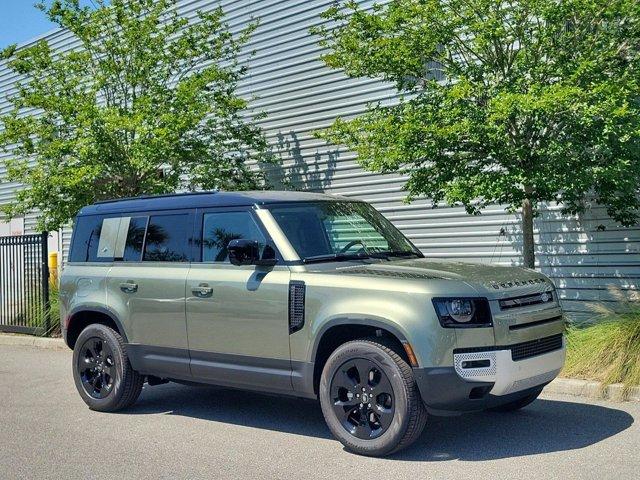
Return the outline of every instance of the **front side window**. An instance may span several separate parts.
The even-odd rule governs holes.
[[[380,258],[422,255],[401,232],[372,207],[366,203],[354,202],[311,202],[298,204],[274,206],[270,208],[272,214],[293,247],[304,261],[338,260],[356,258]]]
[[[258,241],[260,248],[260,254],[262,258],[266,242],[265,238],[249,212],[245,211],[240,211],[236,212],[226,212],[206,213],[203,219],[202,262],[228,262],[228,256],[227,246],[231,240],[242,239]]]
[[[182,262],[188,261],[188,215],[184,214],[175,214],[171,215],[164,215],[150,216],[144,240],[144,246],[143,261]]]

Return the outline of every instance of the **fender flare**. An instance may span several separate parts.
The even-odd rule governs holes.
[[[65,330],[68,332],[69,328],[72,324],[75,315],[80,313],[91,312],[103,314],[109,317],[114,323],[117,327],[125,343],[129,343],[127,337],[126,333],[123,326],[121,322],[115,314],[115,313],[108,309],[100,306],[77,306],[69,312],[68,316],[69,320],[67,326]],[[65,341],[67,340],[65,334]]]
[[[309,361],[315,363],[318,348],[321,340],[326,332],[333,327],[343,325],[360,325],[383,329],[391,333],[401,342],[408,342],[406,336],[395,323],[383,317],[378,317],[374,315],[366,315],[348,316],[349,315],[333,318],[323,323],[315,337]]]

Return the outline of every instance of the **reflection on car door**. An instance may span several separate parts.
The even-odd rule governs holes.
[[[199,210],[196,216],[196,232],[200,231],[198,261],[193,263],[187,279],[187,322],[192,374],[219,384],[255,388],[267,387],[284,391],[292,390],[287,316],[289,268],[280,264],[273,267],[230,265],[226,246],[233,239],[258,240],[261,251],[274,247],[249,209],[230,210],[226,209]]]
[[[147,373],[159,372],[181,378],[190,376],[185,307],[185,288],[190,258],[188,237],[192,231],[193,214],[188,212],[137,214],[133,217],[125,217],[121,221],[127,223],[119,228],[120,232],[126,232],[126,241],[122,240],[122,233],[116,242],[113,266],[108,276],[107,301],[123,311],[122,320],[129,335],[129,350],[136,360],[137,368]]]

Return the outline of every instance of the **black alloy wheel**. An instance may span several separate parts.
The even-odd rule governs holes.
[[[411,368],[402,356],[402,347],[387,339],[375,337],[349,341],[336,348],[328,358],[323,368],[319,385],[319,398],[324,417],[331,432],[349,451],[362,455],[375,456],[389,455],[411,445],[420,435],[428,417]]]
[[[110,394],[113,388],[116,374],[114,356],[113,351],[106,341],[98,337],[91,337],[82,344],[78,358],[78,363],[77,367],[85,392],[92,397],[98,399],[104,399]]]
[[[393,419],[395,408],[394,395],[392,385],[380,366],[370,360],[362,358],[357,358],[346,362],[335,371],[331,384],[331,394],[334,412],[344,428],[351,434],[360,439],[371,439],[381,436],[389,427]]]
[[[79,393],[84,402],[93,410],[105,412],[114,412],[133,405],[141,393],[145,377],[132,368],[124,339],[118,332],[108,326],[100,324],[91,324],[82,331],[75,342],[72,365],[74,382]]]

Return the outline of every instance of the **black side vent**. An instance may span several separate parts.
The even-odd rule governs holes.
[[[290,334],[300,330],[304,326],[305,314],[305,283],[301,281],[291,281],[289,285],[289,332]]]

